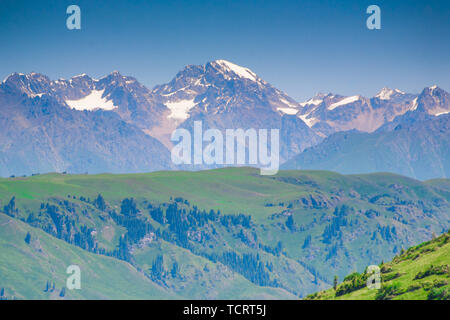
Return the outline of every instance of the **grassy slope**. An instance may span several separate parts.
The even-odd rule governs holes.
[[[91,175],[75,175],[47,174],[24,178],[0,178],[0,201],[4,204],[14,195],[19,199],[27,200],[36,204],[51,197],[65,197],[69,194],[83,195],[93,198],[100,192],[107,199],[115,200],[117,205],[124,197],[133,197],[137,199],[146,199],[157,202],[168,201],[170,196],[179,196],[184,198],[204,209],[215,209],[219,208],[225,213],[232,213],[244,212],[256,220],[265,218],[271,214],[277,212],[276,208],[267,207],[263,205],[270,202],[275,203],[291,200],[307,194],[320,192],[325,193],[338,190],[343,192],[353,189],[374,194],[386,192],[386,187],[394,182],[407,186],[412,196],[429,197],[435,195],[436,191],[425,183],[402,176],[386,173],[358,175],[343,175],[326,171],[281,171],[277,176],[259,176],[259,170],[250,168],[227,168],[214,170],[194,172],[170,172],[164,171],[145,174],[131,174],[113,175],[109,174]],[[286,179],[307,181],[312,182],[300,184],[292,183]],[[444,194],[445,198],[450,202],[450,194]]]
[[[204,276],[205,281],[198,281],[201,286],[191,286],[188,291],[178,290],[181,294],[175,294],[173,288],[166,288],[154,283],[129,264],[119,260],[87,252],[49,235],[39,229],[33,228],[22,222],[0,213],[0,288],[5,288],[5,293],[8,298],[14,297],[21,299],[54,299],[59,298],[59,292],[64,285],[68,276],[65,272],[67,267],[72,264],[80,266],[82,277],[82,290],[66,290],[66,298],[71,299],[166,299],[201,298],[200,293],[204,293],[205,289],[202,285],[209,281],[209,286],[215,289],[207,294],[210,298],[223,299],[231,297],[238,299],[295,299],[296,297],[282,289],[266,288],[256,286],[246,279],[222,266],[226,270],[221,270],[222,277],[218,279],[212,279]],[[165,242],[163,249],[164,253],[176,257],[178,261],[183,261],[182,265],[195,271],[194,264],[202,263],[201,268],[207,265],[210,269],[219,267],[207,260],[193,255],[188,251]],[[56,290],[52,293],[43,292],[47,281],[55,282]],[[192,277],[184,279],[185,286],[190,286],[189,280],[202,275],[197,272]],[[26,244],[24,240],[28,231],[32,238],[31,244]],[[139,260],[154,261],[148,259],[142,253],[137,255]],[[151,255],[155,255],[160,252],[154,249]]]
[[[256,286],[242,276],[232,271],[221,263],[214,263],[202,257],[193,254],[188,250],[174,245],[168,242],[163,240],[153,242],[149,246],[138,249],[133,253],[139,266],[144,269],[149,269],[156,256],[160,254],[164,254],[164,266],[166,270],[170,270],[174,261],[178,261],[180,268],[179,282],[171,281],[170,285],[170,289],[189,299],[228,299],[232,298],[237,299],[299,299],[296,296],[282,289]]]
[[[450,274],[449,270],[450,262],[450,233],[446,233],[435,239],[410,248],[403,253],[397,256],[391,261],[382,265],[382,288],[393,285],[398,287],[395,294],[388,297],[389,299],[402,300],[426,300],[430,292],[433,288],[439,288],[437,290],[443,290],[447,292],[447,299],[450,299]],[[313,299],[328,300],[334,299],[341,300],[375,300],[378,290],[365,287],[364,288],[339,296],[335,297],[335,290],[331,289],[311,295],[307,298]],[[431,266],[447,266],[447,272],[443,274],[433,274],[419,279],[415,279],[416,275],[426,270]],[[400,275],[394,279],[386,281],[389,277],[397,273]]]
[[[128,299],[132,298],[165,299],[176,298],[176,296],[152,282],[142,274],[138,272],[128,263],[111,258],[90,253],[55,238],[40,230],[29,226],[17,220],[0,213],[0,287],[5,288],[5,293],[7,297],[34,299],[40,299],[57,298],[61,289],[65,285],[67,277],[66,268],[72,264],[80,266],[81,272],[81,290],[66,290],[66,297],[70,299]],[[44,291],[47,280],[55,283],[56,289],[52,295]],[[26,233],[30,232],[32,241],[28,245],[24,240]]]

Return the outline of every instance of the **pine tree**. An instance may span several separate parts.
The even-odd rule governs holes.
[[[171,270],[171,274],[173,278],[176,278],[179,272],[179,266],[177,262],[175,261],[173,265]]]
[[[9,202],[3,209],[4,213],[12,217],[13,217],[18,214],[18,210],[16,207],[15,200],[15,196],[13,196]]]
[[[339,276],[335,275],[333,281],[333,287],[335,291],[337,289],[338,281],[338,277]]]
[[[104,199],[101,194],[98,194],[97,198],[95,199],[93,203],[95,207],[101,211],[105,211],[106,207],[106,203]]]
[[[309,235],[305,238],[302,248],[304,249],[310,246],[312,238],[311,235]]]
[[[27,244],[30,244],[31,240],[31,235],[28,231],[27,234],[24,240]]]
[[[163,274],[165,273],[164,266],[164,262],[163,257],[162,255],[158,255],[152,265],[152,270],[151,268],[152,274],[152,276],[156,279],[162,279]]]
[[[65,297],[65,287],[63,287],[60,292],[59,296],[61,297]]]
[[[289,230],[291,231],[295,231],[297,227],[292,215],[291,215],[287,218],[286,223],[286,225]]]

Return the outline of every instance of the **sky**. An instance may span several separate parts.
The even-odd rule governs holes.
[[[407,92],[418,93],[425,87],[436,84],[446,90],[450,91],[450,0],[432,1],[328,0],[274,1],[252,0],[227,1],[121,0],[0,0],[0,80],[14,72],[40,72],[53,79],[68,78],[83,73],[99,78],[115,70],[134,77],[149,88],[169,81],[187,64],[201,64],[218,59],[224,59],[251,69],[262,78],[300,102],[320,92],[347,95],[360,94],[373,97],[382,87],[397,88]],[[81,10],[81,30],[68,30],[66,26],[67,6],[77,4]],[[381,30],[370,30],[366,27],[367,7],[374,4],[381,8]]]

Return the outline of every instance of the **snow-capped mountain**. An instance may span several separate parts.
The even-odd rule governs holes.
[[[371,107],[375,110],[381,110],[385,115],[384,123],[375,131],[370,133],[353,130],[331,134],[319,144],[295,156],[283,166],[287,169],[322,169],[348,173],[377,172],[382,171],[393,172],[421,179],[427,179],[450,176],[450,114],[449,93],[436,86],[426,88],[418,95],[407,94],[396,90],[384,89],[375,97],[367,101],[367,107]],[[346,98],[339,101],[348,101],[353,99]]]
[[[367,98],[360,95],[346,96],[331,93],[327,94],[320,94],[301,104],[303,108],[299,116],[311,127],[317,132],[324,136],[327,136],[335,132],[345,131],[354,129],[364,132],[373,132],[387,122],[392,121],[395,117],[405,113],[413,107],[414,100],[418,95],[407,94],[397,89],[383,88],[374,98]]]
[[[418,112],[422,112],[426,113],[430,115],[438,116],[446,114],[450,112],[450,107],[449,109],[450,101],[450,94],[435,85],[434,86],[428,87],[424,89],[414,102],[413,105],[412,110],[417,110]]]
[[[146,107],[145,104],[133,107],[132,93],[124,94],[123,79],[116,74],[112,74],[104,79],[94,80],[84,74],[68,80],[51,81],[48,77],[35,73],[27,75],[15,74],[8,77],[0,86],[0,175],[4,176],[12,174],[18,175],[42,172],[67,171],[75,173],[94,172],[137,172],[167,169],[171,168],[170,153],[159,141],[145,133],[136,125],[126,121],[126,116],[130,118],[139,116],[138,110]],[[146,114],[151,114],[153,110],[148,110]],[[94,94],[97,100],[93,99]]]
[[[429,116],[416,118],[415,121],[411,121],[414,112],[408,112],[404,115],[399,117],[404,119],[393,128],[383,127],[372,133],[359,132],[354,130],[332,134],[319,144],[304,151],[294,157],[283,165],[281,169],[303,169],[308,170],[315,169],[335,171],[346,174],[359,173],[390,172],[409,176],[418,179],[446,178],[450,177],[450,115],[446,114],[439,116]]]
[[[92,172],[131,172],[173,168],[170,160],[171,132],[180,127],[192,130],[194,121],[201,120],[204,129],[213,128],[221,130],[243,128],[280,129],[281,162],[290,159],[338,132],[353,130],[372,134],[383,131],[392,131],[400,125],[408,126],[418,121],[423,121],[443,116],[450,112],[448,93],[436,86],[426,88],[419,94],[410,94],[397,89],[384,88],[371,99],[357,94],[349,96],[320,93],[304,102],[298,102],[260,78],[254,71],[225,60],[215,60],[202,65],[188,65],[168,83],[156,86],[151,91],[132,77],[122,75],[116,71],[98,80],[83,74],[67,79],[50,80],[47,76],[37,73],[23,74],[15,73],[7,77],[0,85],[0,157],[1,175],[51,171]]]
[[[134,77],[122,76],[119,72],[115,71],[110,74],[100,79],[94,79],[85,74],[75,76],[68,80],[60,79],[53,81],[41,74],[36,73],[32,73],[28,75],[15,73],[6,78],[2,84],[3,89],[16,94],[23,94],[29,97],[47,95],[53,97],[60,103],[71,109],[82,111],[87,110],[91,111],[96,110],[112,110],[120,115],[123,120],[134,124],[145,130],[151,128],[155,123],[159,121],[166,109],[164,105],[158,104],[156,99],[152,96],[151,91],[141,84]]]
[[[152,93],[170,110],[166,117],[166,127],[172,127],[179,126],[192,130],[194,121],[201,120],[205,128],[215,128],[221,130],[232,128],[239,128],[246,129],[251,128],[280,129],[281,141],[281,152],[283,159],[319,142],[322,138],[315,134],[300,118],[296,119],[295,115],[303,107],[294,100],[262,79],[253,71],[224,60],[216,60],[202,65],[192,65],[188,66],[178,73],[169,83],[155,87]],[[298,124],[296,127],[299,134],[293,134],[288,124],[293,121]],[[283,138],[289,136],[289,142]]]
[[[389,100],[396,96],[402,96],[406,93],[398,89],[392,89],[385,87],[381,89],[381,90],[376,96],[375,94],[375,98],[379,98],[381,100]]]
[[[224,114],[238,109],[243,110],[256,110],[253,108],[263,108],[267,111],[281,114],[295,114],[301,106],[297,102],[259,77],[251,70],[224,60],[216,60],[203,65],[191,65],[179,72],[171,82],[154,88],[153,93],[161,96],[162,101],[171,111],[168,117],[182,122],[191,116],[199,113]]]
[[[449,93],[437,86],[425,87],[420,94],[415,97],[411,104],[408,105],[408,108],[405,113],[401,114],[391,121],[386,123],[377,130],[379,131],[391,131],[400,126],[410,126],[416,122],[435,119],[434,118],[443,116],[450,113],[450,104]]]

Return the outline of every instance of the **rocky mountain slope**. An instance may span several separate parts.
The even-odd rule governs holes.
[[[425,89],[414,101],[412,109],[404,114],[398,116],[391,122],[386,123],[373,133],[366,133],[354,131],[341,132],[330,135],[320,144],[306,150],[283,165],[284,168],[309,169],[324,169],[347,173],[378,172],[394,172],[420,179],[429,179],[437,177],[448,177],[450,173],[450,115],[448,114],[449,94],[440,88],[434,87]]]
[[[405,93],[397,89],[383,88],[373,99],[356,95],[347,97],[336,94],[319,94],[305,102],[299,103],[261,78],[253,71],[225,60],[215,60],[202,65],[189,65],[182,70],[168,83],[148,89],[132,77],[122,75],[116,71],[100,79],[94,79],[85,74],[68,79],[51,80],[42,74],[32,73],[27,75],[15,73],[6,78],[0,85],[0,176],[27,175],[39,172],[67,171],[73,173],[92,172],[144,172],[176,168],[169,155],[174,143],[169,139],[176,128],[187,128],[192,134],[194,121],[202,121],[203,129],[214,128],[223,132],[227,129],[280,129],[280,163],[289,161],[289,168],[295,162],[303,168],[320,168],[346,171],[352,164],[351,159],[343,157],[341,162],[335,159],[340,157],[329,144],[338,144],[340,149],[348,149],[339,133],[346,132],[344,136],[353,136],[352,130],[369,133],[368,138],[375,142],[381,131],[391,132],[396,128],[410,126],[415,122],[440,118],[450,111],[448,93],[436,86],[425,88],[420,95]],[[444,144],[436,142],[433,150],[418,147],[411,150],[392,148],[389,152],[404,152],[397,155],[394,167],[389,159],[374,155],[361,163],[361,172],[371,172],[381,169],[421,177],[414,169],[397,169],[411,167],[410,161],[430,157],[434,167],[445,168],[445,150],[440,149]],[[325,159],[334,159],[330,167],[316,156],[309,156],[312,150],[321,150]],[[428,137],[435,140],[448,134],[448,127],[441,127],[439,136]],[[198,170],[210,167],[206,165],[182,166],[181,168]],[[446,170],[431,170],[432,177],[443,177]],[[414,136],[405,137],[416,129],[404,131],[403,139],[413,141]],[[302,159],[306,157],[314,160],[313,167]],[[363,135],[355,138],[359,141]]]

